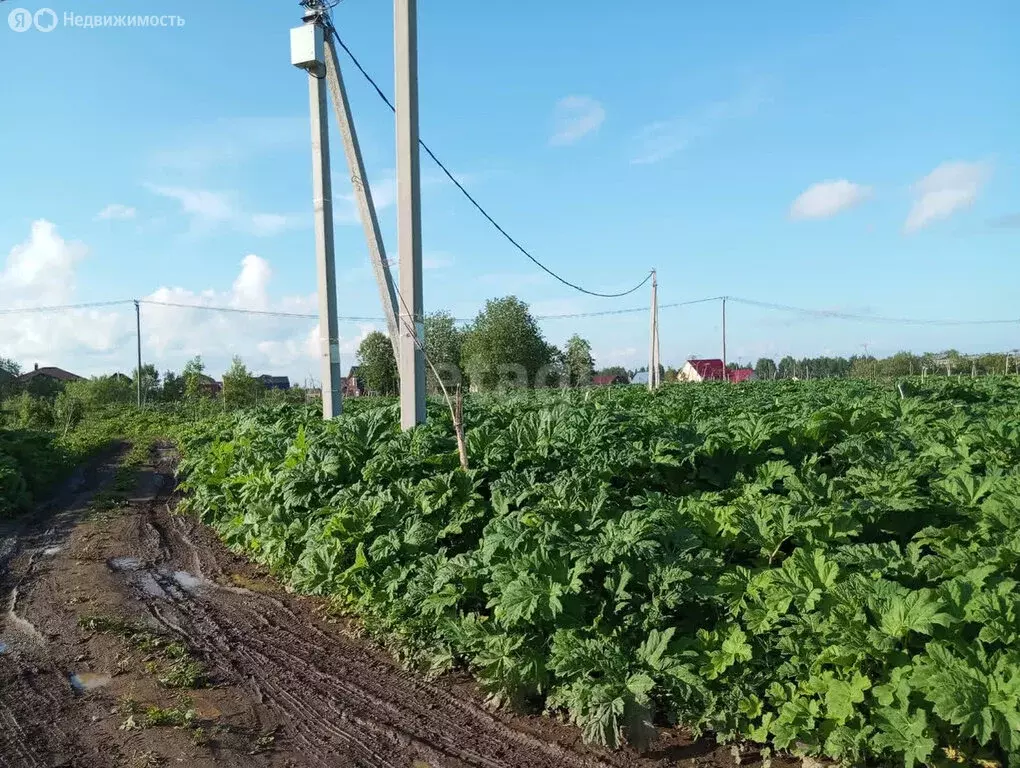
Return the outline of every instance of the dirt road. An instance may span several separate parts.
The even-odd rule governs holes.
[[[678,731],[668,731],[648,755],[590,749],[581,744],[577,730],[549,719],[488,711],[469,680],[452,676],[430,683],[402,670],[387,655],[349,632],[342,621],[330,620],[320,602],[287,594],[266,574],[225,550],[209,529],[175,512],[171,452],[157,448],[127,487],[135,487],[125,500],[111,499],[110,489],[126,483],[118,467],[124,448],[81,473],[55,502],[28,519],[0,528],[0,606],[5,611],[0,629],[0,766],[377,766],[389,768],[598,768],[646,768],[670,765],[734,765],[731,749],[687,742]]]

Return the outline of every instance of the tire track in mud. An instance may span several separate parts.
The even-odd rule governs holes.
[[[416,680],[339,634],[321,628],[307,607],[287,605],[293,600],[224,584],[226,575],[213,550],[220,545],[188,518],[169,513],[169,505],[157,499],[138,520],[137,541],[143,560],[156,566],[137,573],[134,580],[144,579],[143,597],[154,619],[185,638],[220,675],[243,681],[280,724],[296,748],[308,758],[324,764],[402,768],[416,764],[470,768],[570,766],[574,768],[595,768],[620,764],[578,753],[509,726],[482,708],[425,681]]]

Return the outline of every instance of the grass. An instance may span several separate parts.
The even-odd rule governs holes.
[[[120,730],[139,730],[152,727],[196,728],[197,711],[192,707],[190,700],[183,700],[173,707],[162,707],[155,705],[144,705],[130,698],[124,698],[119,701],[117,708],[117,712],[128,715],[119,727]]]
[[[133,443],[121,462],[117,467],[110,488],[97,492],[89,505],[88,520],[101,521],[111,519],[114,515],[115,511],[126,505],[138,483],[139,471],[148,461],[152,450],[157,441],[153,438]]]
[[[205,666],[194,657],[184,644],[157,633],[135,622],[112,616],[90,615],[79,618],[79,627],[90,631],[122,637],[137,650],[147,656],[146,671],[156,677],[159,684],[165,688],[192,689],[205,687],[209,682]]]

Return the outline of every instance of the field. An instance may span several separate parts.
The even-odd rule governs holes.
[[[1020,386],[1013,380],[912,382],[898,389],[855,380],[668,387],[658,392],[612,389],[471,399],[465,409],[471,470],[460,471],[448,417],[436,408],[428,427],[401,434],[395,406],[364,407],[326,424],[310,409],[280,407],[229,415],[193,432],[184,444],[187,504],[233,548],[266,565],[299,592],[328,596],[409,664],[432,674],[466,664],[495,700],[526,709],[567,713],[589,741],[642,746],[671,723],[716,734],[719,739],[769,743],[774,750],[887,763],[1020,763],[1020,666],[1017,577],[1020,573]]]

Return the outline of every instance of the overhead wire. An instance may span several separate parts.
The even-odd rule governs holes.
[[[636,291],[647,283],[651,278],[651,271],[638,284],[627,290],[615,293],[595,291],[585,288],[559,275],[534,256],[502,227],[463,185],[425,142],[419,138],[419,145],[445,175],[482,216],[514,247],[539,268],[561,283],[581,293],[602,298],[616,298],[626,296]],[[341,47],[361,74],[372,87],[384,103],[395,113],[396,109],[393,103],[363,66],[340,36],[327,10],[323,15],[323,26]]]
[[[118,300],[72,304],[43,306],[39,307],[19,307],[0,309],[0,314],[38,313],[43,312],[86,309],[91,308],[130,304],[134,301],[129,300]]]
[[[902,318],[846,312],[835,310],[817,310],[770,302],[727,296],[727,300],[736,303],[767,309],[791,312],[813,316],[840,319],[890,324],[944,326],[964,326],[1020,324],[1020,318],[1004,319],[963,320]]]

